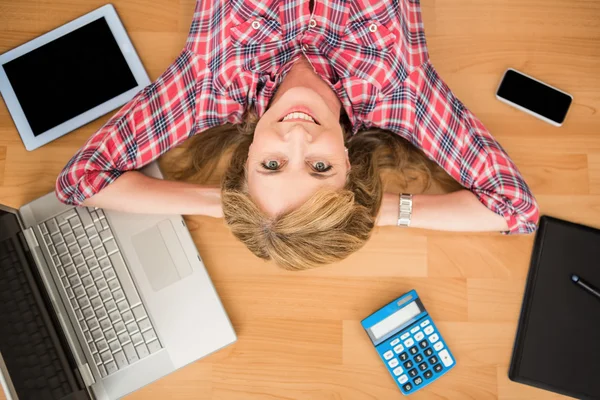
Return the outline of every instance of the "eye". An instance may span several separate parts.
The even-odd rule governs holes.
[[[265,162],[261,163],[262,167],[267,170],[272,170],[274,171],[280,169],[281,165],[279,161],[275,160],[268,160]]]
[[[327,164],[326,162],[321,161],[311,162],[311,168],[315,171],[321,173],[326,172],[332,169],[332,166]]]

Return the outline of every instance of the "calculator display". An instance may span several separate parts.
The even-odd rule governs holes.
[[[375,340],[379,339],[394,330],[403,325],[422,312],[422,311],[415,301],[413,302],[403,307],[403,308],[374,325],[369,329],[371,334]]]

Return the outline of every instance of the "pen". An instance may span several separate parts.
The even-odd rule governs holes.
[[[572,281],[577,285],[600,300],[600,290],[592,286],[588,283],[579,277],[578,275],[572,274],[571,277]]]

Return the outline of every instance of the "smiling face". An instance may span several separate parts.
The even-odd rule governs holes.
[[[297,207],[304,202],[321,187],[343,188],[350,166],[344,144],[343,131],[340,124],[340,105],[327,96],[312,88],[300,86],[295,86],[275,97],[271,105],[258,122],[254,134],[254,140],[250,147],[246,166],[249,194],[259,207],[271,217]]]

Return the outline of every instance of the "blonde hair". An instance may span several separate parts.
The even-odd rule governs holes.
[[[460,186],[437,165],[404,139],[390,132],[378,129],[371,129],[360,132],[353,136],[345,135],[351,167],[345,188],[336,191],[324,189],[317,192],[298,208],[273,217],[268,216],[252,201],[246,189],[245,164],[257,120],[254,114],[248,113],[241,125],[227,124],[207,130],[188,141],[187,145],[167,162],[167,172],[171,178],[201,184],[214,183],[217,179],[221,182],[224,219],[234,236],[244,243],[251,252],[265,260],[274,260],[277,265],[288,270],[303,270],[342,260],[362,247],[369,238],[373,230],[380,207],[384,189],[383,176],[402,190],[411,188],[411,192],[422,192],[430,188],[435,181],[442,191],[453,191]],[[348,120],[341,119],[345,132],[349,132]]]

